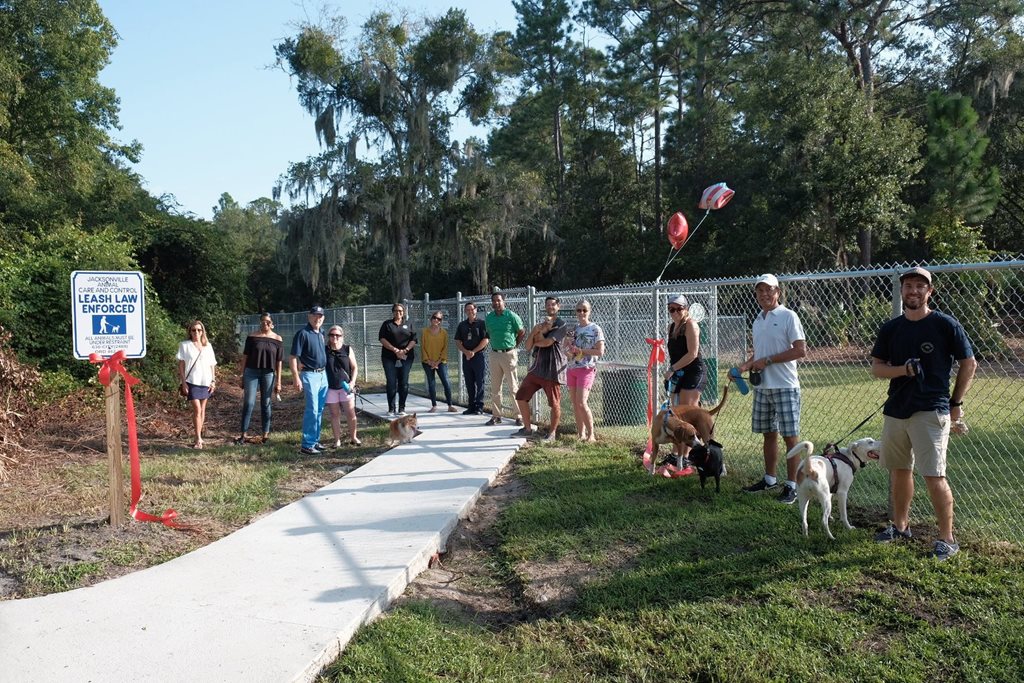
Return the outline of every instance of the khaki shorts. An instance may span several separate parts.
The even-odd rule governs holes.
[[[945,477],[947,448],[950,428],[950,416],[933,411],[921,411],[913,414],[910,418],[902,419],[885,416],[882,437],[882,447],[880,457],[880,465],[890,470],[900,469],[909,470],[917,469],[918,473],[924,476]]]

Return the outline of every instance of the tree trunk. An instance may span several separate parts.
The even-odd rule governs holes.
[[[660,106],[656,105],[654,113],[654,170],[655,174],[654,181],[654,206],[655,226],[657,230],[662,230],[661,171],[661,125]]]
[[[397,243],[396,247],[397,261],[395,266],[394,289],[397,301],[404,301],[412,298],[410,279],[410,264],[409,225],[403,217],[399,224],[396,236]]]

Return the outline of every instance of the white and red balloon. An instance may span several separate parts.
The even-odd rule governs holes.
[[[731,200],[735,193],[726,183],[722,182],[710,186],[704,190],[700,201],[698,205],[699,209],[714,210],[718,210],[725,206]]]

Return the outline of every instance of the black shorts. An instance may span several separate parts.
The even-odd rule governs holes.
[[[699,359],[682,370],[677,372],[676,379],[676,385],[673,393],[678,393],[683,390],[691,391],[696,390],[703,391],[706,385],[707,377],[705,368],[705,364],[702,359]],[[667,392],[668,390],[668,381],[666,379],[665,386]]]

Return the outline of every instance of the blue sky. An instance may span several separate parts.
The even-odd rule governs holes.
[[[104,85],[114,88],[120,99],[121,130],[114,133],[120,141],[138,140],[144,147],[141,162],[135,167],[152,195],[174,194],[182,209],[208,219],[223,191],[243,205],[262,196],[269,196],[277,179],[291,161],[299,161],[318,151],[311,118],[300,108],[291,81],[283,71],[273,68],[275,43],[296,32],[296,23],[318,17],[320,5],[280,0],[177,0],[168,3],[145,0],[99,0],[100,6],[121,37],[108,66],[99,76]],[[452,7],[462,7],[477,31],[515,30],[515,12],[510,0],[455,1],[426,0],[388,4],[347,0],[327,5],[347,17],[350,30],[356,30],[374,9],[413,8],[417,14],[437,15]]]

